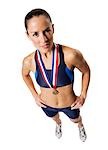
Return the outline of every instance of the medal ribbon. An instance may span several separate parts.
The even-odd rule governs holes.
[[[57,83],[58,71],[58,46],[59,45],[55,44],[55,49],[53,51],[52,68],[52,77],[53,75],[52,80],[52,87],[49,81],[46,73],[45,70],[44,64],[42,63],[41,56],[39,50],[37,50],[37,51],[36,55],[37,53],[36,58],[38,64],[43,78],[47,85],[51,88],[57,89],[56,88]]]
[[[53,74],[53,88],[56,89],[57,82],[58,74],[58,45],[56,45],[55,48],[55,52],[53,56],[54,56],[53,61],[54,67],[52,68]],[[57,59],[54,59],[55,58]]]

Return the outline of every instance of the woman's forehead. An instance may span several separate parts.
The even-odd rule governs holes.
[[[47,16],[41,15],[39,16],[35,16],[28,20],[27,24],[28,28],[35,28],[33,27],[38,28],[40,28],[46,26],[50,26],[51,22],[50,22],[49,18],[45,17]]]
[[[45,16],[39,15],[41,16],[35,16],[29,20],[28,19],[27,27],[29,32],[41,32],[45,30],[45,29],[49,27],[49,29],[52,25],[52,24],[49,19],[50,18],[48,18]]]

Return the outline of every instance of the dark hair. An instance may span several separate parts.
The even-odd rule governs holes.
[[[51,23],[52,21],[50,15],[44,10],[39,8],[38,9],[34,9],[29,12],[25,17],[25,21],[24,22],[26,30],[27,30],[27,21],[33,17],[35,16],[39,16],[42,15],[47,17],[50,21]]]

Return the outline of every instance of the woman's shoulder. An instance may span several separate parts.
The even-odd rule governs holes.
[[[24,57],[23,62],[24,65],[29,67],[30,69],[31,70],[35,70],[32,68],[36,68],[34,67],[35,65],[35,58],[34,60],[35,55],[35,51],[31,53]]]
[[[69,64],[75,60],[80,58],[82,54],[81,53],[80,51],[74,48],[68,46],[62,45],[62,50],[64,54],[64,57],[66,64]]]
[[[79,50],[68,46],[62,45],[61,44],[64,55],[65,56],[69,58],[69,57],[74,58],[82,55],[82,54]]]
[[[35,56],[35,52],[33,52],[24,57],[24,61],[27,62],[31,61],[34,57]]]
[[[62,47],[63,52],[68,54],[75,55],[79,53],[79,50],[76,49],[65,45],[61,45]]]

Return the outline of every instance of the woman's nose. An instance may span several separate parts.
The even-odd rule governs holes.
[[[48,40],[47,36],[42,33],[40,36],[41,43],[42,42],[46,42]]]

